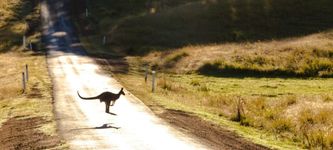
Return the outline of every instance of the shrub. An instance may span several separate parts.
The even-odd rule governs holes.
[[[320,112],[317,112],[316,116],[315,114],[315,119],[316,123],[325,124],[329,123],[330,120],[333,116],[333,110],[328,108],[324,108],[320,110],[317,110]]]
[[[302,111],[301,111],[298,116],[298,121],[301,127],[302,126],[306,126],[314,124],[315,118],[313,113],[310,109],[306,109]]]
[[[331,96],[327,95],[323,95],[322,98],[324,102],[332,102],[333,100],[333,98]]]
[[[200,81],[196,79],[192,79],[190,83],[192,86],[200,86]]]
[[[331,131],[332,132],[328,132],[325,138],[325,143],[327,148],[329,149],[333,149],[333,132]]]
[[[266,98],[262,97],[259,97],[253,101],[252,104],[255,108],[258,108],[255,110],[259,109],[257,110],[262,110],[266,109]]]
[[[251,64],[252,67],[255,63],[256,64],[260,66],[262,66],[268,63],[269,61],[266,57],[260,56],[256,56],[254,57],[250,57],[247,59],[245,59],[247,63]]]
[[[282,105],[287,106],[287,107],[293,105],[297,103],[297,97],[295,95],[292,95],[288,96],[283,100]]]
[[[273,108],[269,109],[266,109],[263,113],[264,118],[268,120],[276,120],[278,118],[279,114],[278,110]]]
[[[198,87],[198,91],[206,92],[210,91],[209,87],[206,85],[201,85]]]
[[[159,86],[163,89],[168,90],[172,90],[172,86],[167,80],[165,76],[161,77],[158,81],[158,86]]]
[[[314,48],[316,49],[313,49],[312,53],[316,55],[314,56],[322,57],[333,58],[333,51],[329,50],[320,49]]]
[[[271,126],[271,130],[276,133],[288,132],[292,131],[294,127],[293,128],[293,124],[291,120],[286,118],[281,118],[280,116],[280,118],[273,120],[272,119]]]
[[[237,97],[235,101],[234,107],[235,109],[235,113],[231,118],[232,121],[240,122],[241,124],[242,126],[242,124],[246,122],[244,122],[245,118],[245,114],[243,106],[244,102],[242,98],[241,97]]]
[[[318,129],[313,129],[306,132],[308,133],[307,136],[307,145],[308,143],[307,147],[312,148],[319,148],[323,149],[325,146],[324,138],[324,134],[322,130]]]
[[[177,53],[167,57],[166,59],[165,57],[164,66],[164,67],[169,68],[173,67],[175,64],[183,58],[189,56],[189,54],[185,52],[180,52],[182,53]]]
[[[220,109],[220,108],[224,106],[222,105],[227,105],[227,99],[226,97],[218,96],[211,96],[213,97],[208,97],[207,101],[208,100],[207,106],[211,107],[215,107]]]
[[[333,62],[328,59],[315,59],[313,60],[309,60],[308,64],[305,65],[303,69],[303,73],[307,76],[319,76],[320,74],[321,73],[322,76],[324,76],[329,73],[332,72],[333,64]],[[325,72],[327,73],[323,74],[321,72]]]

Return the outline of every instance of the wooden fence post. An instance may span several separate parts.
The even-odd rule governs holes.
[[[145,65],[145,84],[147,82],[148,76],[148,65]]]
[[[25,68],[26,82],[30,81],[29,80],[29,74],[28,65],[26,64]]]
[[[25,93],[26,89],[26,83],[25,78],[25,74],[26,73],[22,72],[22,85],[23,93]]]
[[[155,81],[156,71],[152,71],[152,92],[155,92]]]

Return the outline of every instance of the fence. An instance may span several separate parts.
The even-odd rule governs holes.
[[[25,66],[25,69],[22,73],[22,92],[23,94],[26,93],[26,89],[29,78],[29,69],[27,63]]]
[[[156,70],[152,70],[151,73],[152,80],[150,81],[152,81],[151,86],[153,94],[156,90],[156,79],[157,75],[156,77],[157,72]],[[145,72],[144,77],[145,83],[147,83],[148,79],[149,71],[148,67],[149,69],[149,65],[147,63],[144,67]]]

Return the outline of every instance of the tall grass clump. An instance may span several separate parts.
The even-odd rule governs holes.
[[[230,60],[220,59],[213,61],[204,63],[197,71],[201,74],[219,76],[243,76],[266,77],[332,77],[333,73],[333,60],[329,58],[325,57],[315,57],[311,56],[308,52],[304,50],[300,50],[296,49],[288,54],[282,58],[272,58],[267,55],[248,55],[235,57]]]
[[[173,53],[173,54],[166,57],[163,63],[163,66],[166,68],[171,68],[178,62],[183,58],[188,56],[190,55],[186,52],[181,52],[179,53]]]

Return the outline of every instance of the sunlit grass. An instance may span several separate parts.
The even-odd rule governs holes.
[[[310,80],[298,79],[280,79],[276,78],[272,79],[248,78],[243,79],[231,78],[222,78],[208,77],[197,75],[183,75],[159,74],[157,93],[152,93],[150,82],[144,83],[143,74],[132,72],[129,74],[118,74],[117,76],[126,87],[148,105],[153,104],[161,105],[166,108],[178,109],[194,113],[203,118],[234,130],[241,135],[256,142],[273,148],[284,149],[295,149],[296,144],[298,148],[314,147],[321,146],[316,143],[309,145],[303,137],[300,126],[303,124],[298,120],[303,117],[302,110],[311,107],[315,120],[322,118],[331,118],[333,110],[329,108],[333,105],[331,102],[322,102],[328,97],[323,95],[333,95],[332,91],[333,79],[314,79]],[[245,119],[245,126],[230,121],[236,112],[235,105],[235,100],[239,97],[244,98]],[[319,131],[332,132],[328,128],[333,126],[332,121],[327,121],[323,124],[316,121],[312,126],[308,128],[314,131]],[[329,135],[324,135],[323,141],[329,142]],[[312,132],[305,132],[310,136],[312,136]]]
[[[49,77],[47,67],[45,55],[43,52],[38,53],[22,48],[22,36],[27,32],[28,26],[27,20],[38,22],[39,18],[39,11],[38,6],[34,7],[32,3],[34,1],[16,0],[1,0],[0,3],[0,78],[0,126],[9,119],[17,117],[22,118],[20,119],[27,118],[41,117],[47,122],[40,125],[38,129],[47,135],[53,136],[57,136],[55,117],[53,113],[52,96],[52,88],[51,81]],[[40,29],[36,25],[29,35],[27,35],[27,41],[31,41],[37,43],[40,41]],[[28,65],[29,69],[29,79],[25,93],[23,93],[22,80],[22,72],[25,72],[25,65]],[[66,149],[66,146],[63,145],[56,148],[62,148]]]
[[[203,118],[234,130],[243,136],[270,147],[279,149],[316,148],[324,147],[328,149],[332,148],[332,120],[322,118],[333,118],[332,99],[333,79],[316,77],[333,77],[333,68],[332,18],[328,18],[324,12],[332,12],[329,7],[332,2],[328,0],[299,2],[294,0],[250,1],[198,1],[194,0],[182,1],[167,0],[167,4],[157,1],[150,9],[140,1],[129,4],[127,0],[109,5],[103,0],[97,0],[92,6],[93,17],[86,19],[91,25],[78,25],[85,32],[84,45],[88,45],[88,52],[95,55],[118,52],[125,54],[142,56],[137,58],[126,57],[129,63],[130,73],[116,75],[125,86],[147,104],[162,105],[167,108],[179,109],[194,113]],[[151,93],[151,86],[149,82],[145,84],[142,70],[143,64],[148,64],[158,72],[157,93]],[[237,110],[240,106],[236,102],[241,100],[244,111],[237,120]],[[105,34],[109,39],[106,45],[102,46],[102,38]],[[99,23],[93,18],[103,18]],[[82,28],[91,27],[87,31]],[[308,109],[312,111],[302,111]]]

